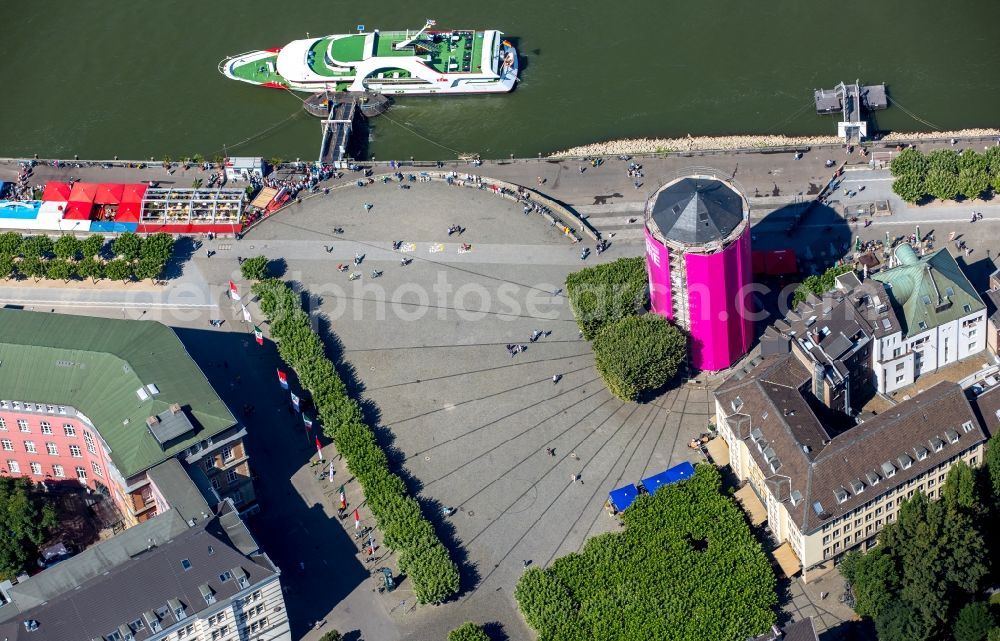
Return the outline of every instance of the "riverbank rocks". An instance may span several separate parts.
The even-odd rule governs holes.
[[[618,140],[579,146],[551,154],[554,157],[660,153],[767,148],[789,146],[839,145],[843,142],[838,136],[804,136],[798,137],[775,135],[690,136],[683,138],[647,138]],[[994,136],[1000,136],[1000,129],[968,129],[959,131],[919,133],[890,133],[881,140],[887,141],[903,141]]]

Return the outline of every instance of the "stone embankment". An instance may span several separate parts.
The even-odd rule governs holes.
[[[647,138],[618,140],[579,146],[551,154],[555,157],[570,156],[637,154],[747,149],[762,149],[776,147],[835,145],[843,144],[838,136],[809,136],[797,137],[778,135],[735,135],[731,136],[708,136],[677,138]],[[883,142],[904,141],[937,140],[951,138],[977,138],[1000,135],[1000,129],[967,129],[958,131],[919,133],[891,133],[883,137]]]

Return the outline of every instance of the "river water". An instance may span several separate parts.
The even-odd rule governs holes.
[[[115,2],[104,0],[48,0],[8,5],[0,22],[0,156],[28,155],[97,158],[233,154],[312,158],[318,154],[319,125],[291,94],[226,80],[216,66],[225,55],[280,45],[301,36],[351,32],[357,24],[384,29],[417,28],[430,16],[443,28],[498,27],[515,40],[522,56],[523,82],[509,95],[401,99],[385,117],[372,121],[369,149],[380,158],[447,158],[474,151],[487,157],[532,156],[584,143],[627,137],[749,133],[836,134],[835,117],[814,114],[811,90],[844,81],[885,82],[898,105],[878,114],[878,127],[902,132],[998,125],[1000,118],[1000,37],[1000,2],[989,0],[842,0],[835,2],[716,0],[582,0],[574,3],[527,0],[422,4],[401,0],[292,4],[246,0]]]

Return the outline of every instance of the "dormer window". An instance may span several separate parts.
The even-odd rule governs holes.
[[[949,443],[954,444],[959,441],[959,435],[956,431],[952,430],[946,430],[945,435]]]
[[[893,477],[897,469],[890,462],[886,461],[881,466],[883,477],[888,478]]]
[[[768,447],[762,451],[762,455],[763,454],[766,461],[770,462],[776,458],[776,453],[772,447]]]
[[[880,477],[874,471],[866,472],[866,478],[870,487],[878,484]]]
[[[838,504],[842,504],[849,498],[849,494],[845,489],[841,488],[837,488],[834,492]]]
[[[769,467],[772,473],[776,473],[780,469],[782,464],[779,459],[775,458],[769,462]]]
[[[734,412],[739,412],[743,405],[743,402],[740,396],[736,396],[731,402],[731,406]]]
[[[177,599],[168,599],[168,605],[169,611],[172,613],[176,621],[180,621],[187,617],[185,608]]]
[[[940,452],[943,448],[944,443],[943,440],[937,437],[933,437],[935,438],[930,439],[929,444],[933,452]]]
[[[899,463],[901,468],[905,470],[910,468],[912,464],[912,459],[908,455],[904,454],[899,456],[897,460]]]
[[[795,490],[791,492],[790,499],[793,506],[797,506],[801,502],[802,498],[802,494],[799,490]]]
[[[856,479],[849,483],[851,490],[855,495],[859,494],[864,491],[865,487],[864,483],[862,483],[860,479]]]
[[[210,587],[206,584],[199,585],[199,590],[207,605],[215,604],[216,599],[214,593]]]
[[[962,428],[964,433],[968,433],[972,431],[973,429],[973,425],[971,421],[967,421],[962,424]]]
[[[921,461],[927,458],[928,454],[928,450],[922,446],[918,446],[914,448],[915,455],[918,461]]]

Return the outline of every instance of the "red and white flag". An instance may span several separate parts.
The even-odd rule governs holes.
[[[277,375],[279,382],[279,384],[282,388],[287,390],[288,388],[287,374],[279,369],[277,371]]]
[[[360,529],[360,516],[358,510],[356,509],[354,513],[355,525],[355,529],[358,530]]]
[[[229,283],[229,291],[231,299],[237,301],[241,300],[236,284],[230,280]]]
[[[315,439],[315,442],[320,461],[324,460],[322,452],[321,445],[320,441],[317,436]]]

